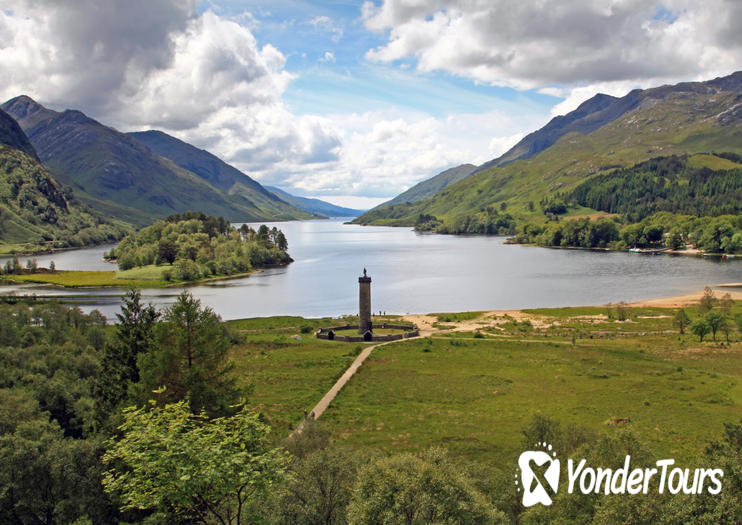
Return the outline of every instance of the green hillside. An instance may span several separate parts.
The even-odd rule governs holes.
[[[207,151],[198,148],[160,131],[151,130],[127,134],[148,147],[158,155],[170,160],[180,167],[197,175],[214,186],[228,193],[245,199],[261,211],[265,219],[272,218],[276,220],[305,219],[312,218],[312,213],[288,201],[281,199],[245,174]]]
[[[257,221],[296,218],[290,214],[278,215],[267,212],[242,195],[230,195],[195,174],[156,154],[149,148],[134,138],[103,125],[78,111],[67,110],[61,113],[49,110],[27,97],[21,96],[7,102],[1,107],[17,120],[30,140],[44,164],[58,180],[74,187],[89,204],[112,216],[141,225],[150,223],[152,218],[193,210],[224,217],[232,221]],[[297,215],[305,213],[296,211]]]
[[[470,164],[464,164],[446,170],[430,178],[418,183],[389,201],[382,204],[374,209],[410,202],[416,202],[431,197],[444,188],[472,174],[478,168],[474,165]]]
[[[125,225],[107,220],[99,213],[88,208],[76,200],[68,188],[62,189],[41,164],[20,150],[0,145],[0,251],[5,252],[15,251],[24,252],[55,248],[74,247],[119,240],[128,230]]]
[[[371,211],[357,219],[359,223],[410,226],[418,224],[423,228],[448,233],[482,232],[481,224],[501,223],[495,230],[484,228],[487,233],[510,233],[515,223],[530,220],[544,220],[543,200],[567,193],[586,180],[619,167],[628,167],[652,157],[724,151],[742,154],[742,89],[735,83],[715,83],[721,88],[713,88],[704,83],[684,84],[662,90],[659,97],[645,96],[637,106],[620,117],[587,134],[572,132],[561,137],[552,145],[531,158],[517,160],[500,167],[492,167],[468,177],[444,189],[431,198],[413,204],[401,204]],[[569,215],[589,215],[597,210],[579,207],[569,209]]]

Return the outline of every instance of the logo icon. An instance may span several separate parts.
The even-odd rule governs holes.
[[[540,503],[546,506],[551,505],[559,484],[560,472],[560,462],[550,444],[540,442],[535,445],[544,449],[524,451],[520,456],[518,462],[523,493],[523,506],[528,507]],[[515,484],[518,485],[517,473]]]

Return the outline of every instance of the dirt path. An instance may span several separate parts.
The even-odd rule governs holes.
[[[529,321],[537,329],[560,325],[560,321],[518,310],[495,310],[483,312],[478,318],[462,321],[442,322],[434,315],[415,314],[402,316],[403,320],[417,324],[419,331],[418,339],[451,332],[472,332],[487,328],[495,328],[504,323]],[[350,380],[375,349],[381,346],[396,343],[401,341],[389,341],[364,348],[344,373],[314,407],[306,421],[301,422],[291,435],[301,434],[308,419],[318,419],[325,411],[341,390]],[[703,294],[703,290],[697,293],[684,296],[649,300],[626,305],[636,307],[663,307],[667,308],[682,307],[697,303]],[[604,314],[590,316],[575,316],[575,318],[601,320],[608,319]],[[735,288],[742,284],[731,283],[713,286],[717,289],[717,297],[721,296],[718,287]],[[730,290],[729,292],[733,300],[742,300],[742,291]],[[520,342],[542,342],[542,340],[519,339]],[[560,344],[569,345],[574,344],[567,341],[551,341]],[[498,337],[498,334],[485,334],[490,338]],[[456,339],[470,339],[465,336]],[[400,340],[405,341],[413,338]]]
[[[299,424],[292,434],[292,436],[301,434],[305,426],[307,419],[311,419],[316,420],[321,416],[340,391],[348,382],[358,370],[375,348],[394,343],[399,341],[390,341],[366,347],[361,352],[336,382],[314,407],[307,418]],[[402,339],[407,340],[414,338]]]

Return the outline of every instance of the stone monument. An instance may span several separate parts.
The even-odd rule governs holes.
[[[372,332],[371,311],[371,294],[370,289],[371,279],[367,274],[365,267],[363,271],[363,276],[359,277],[359,323],[358,334],[364,334],[367,332]]]

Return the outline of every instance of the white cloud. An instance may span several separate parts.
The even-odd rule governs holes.
[[[610,2],[549,0],[515,3],[505,0],[384,0],[379,7],[368,1],[362,7],[363,18],[367,28],[376,31],[388,31],[388,42],[366,53],[369,60],[388,62],[414,57],[421,71],[441,70],[486,83],[523,89],[542,88],[553,85],[580,86],[599,83],[636,82],[642,85],[654,85],[661,81],[703,79],[731,72],[738,68],[742,57],[742,38],[738,23],[742,18],[742,3],[723,0],[667,0],[661,4],[654,0],[615,0]]]
[[[260,47],[248,27],[209,11],[198,15],[175,0],[170,8],[165,1],[156,3],[162,15],[141,0],[136,17],[115,2],[96,2],[97,10],[49,4],[46,10],[31,2],[0,13],[0,75],[10,80],[0,87],[5,99],[25,93],[56,109],[75,108],[124,131],[157,128],[212,152],[261,181],[310,194],[390,198],[402,190],[449,167],[466,162],[484,162],[504,152],[522,131],[543,124],[543,117],[532,113],[514,116],[496,111],[475,115],[453,115],[439,118],[391,107],[387,110],[323,116],[291,114],[282,97],[293,76],[285,70],[285,56],[269,43]],[[58,20],[79,17],[84,20],[88,36],[84,38]],[[137,26],[145,14],[161,22]],[[314,19],[316,27],[325,27],[332,20]],[[136,31],[140,32],[134,42],[128,42]],[[76,61],[81,52],[86,60]]]
[[[319,59],[319,62],[328,63],[333,63],[336,61],[334,53],[330,51],[326,51],[323,56]]]
[[[322,15],[323,16],[317,16],[311,19],[308,23],[313,26],[316,30],[330,33],[332,41],[338,43],[344,34],[344,30],[342,26],[335,23],[330,17]]]

